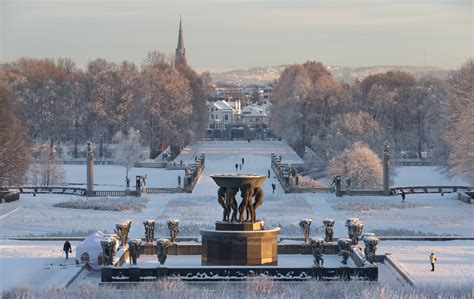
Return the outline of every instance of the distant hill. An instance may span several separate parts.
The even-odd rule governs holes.
[[[450,70],[434,67],[403,66],[391,65],[387,65],[385,66],[357,67],[357,68],[337,66],[326,66],[336,80],[351,84],[358,79],[361,80],[366,77],[373,74],[382,73],[392,70],[404,71],[412,74],[416,77],[431,76],[441,78],[446,77]],[[277,65],[279,66],[261,67],[255,67],[247,69],[234,70],[218,73],[212,73],[212,75],[214,82],[221,82],[240,85],[259,84],[264,84],[278,79],[280,74],[287,65]]]

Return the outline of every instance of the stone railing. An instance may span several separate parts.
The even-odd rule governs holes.
[[[302,166],[302,164],[295,164],[281,163],[281,156],[277,157],[273,152],[271,155],[271,167],[277,179],[285,192],[286,193],[319,193],[317,192],[326,193],[330,193],[334,192],[334,187],[301,187],[295,184],[296,180],[292,175],[293,170],[297,168]]]
[[[474,187],[470,186],[454,186],[402,186],[390,187],[390,195],[398,195],[403,192],[407,194],[426,193],[454,193],[460,191],[471,191]]]
[[[185,169],[185,174],[183,183],[183,187],[186,191],[186,192],[190,193],[192,192],[202,173],[205,167],[205,154],[201,154],[201,155],[195,157],[195,162]]]
[[[430,160],[409,160],[400,159],[396,160],[392,160],[392,162],[391,162],[393,166],[438,166],[442,165],[438,162]]]

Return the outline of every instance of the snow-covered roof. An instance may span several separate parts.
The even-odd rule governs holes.
[[[213,105],[215,109],[223,111],[228,110],[233,111],[234,109],[230,106],[228,102],[221,100],[214,102],[211,104]]]
[[[263,109],[252,106],[246,106],[242,108],[242,110],[241,115],[245,117],[266,117],[267,115]]]

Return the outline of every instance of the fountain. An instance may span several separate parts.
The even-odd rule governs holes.
[[[260,187],[268,176],[263,175],[243,174],[244,175],[224,174],[218,175],[211,175],[211,177],[216,183],[220,187],[218,191],[218,202],[223,208],[223,221],[217,221],[215,225],[215,230],[201,230],[202,240],[202,244],[201,261],[202,265],[278,265],[277,246],[277,242],[280,228],[265,229],[263,221],[257,220],[256,213],[256,209],[263,203],[263,191]],[[236,195],[240,190],[242,201],[238,207],[237,204]],[[245,218],[248,221],[244,221],[244,214],[247,214]]]

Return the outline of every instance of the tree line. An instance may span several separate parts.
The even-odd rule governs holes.
[[[173,65],[173,59],[159,52],[150,52],[141,66],[125,61],[118,64],[101,59],[90,61],[85,69],[79,69],[71,59],[43,59],[23,58],[1,65],[1,80],[9,91],[11,110],[15,117],[19,119],[34,141],[40,143],[51,137],[55,143],[70,142],[74,144],[73,157],[79,157],[78,147],[89,140],[98,146],[98,155],[104,156],[104,145],[111,142],[117,132],[127,133],[132,127],[140,131],[144,143],[150,147],[150,158],[156,157],[161,151],[169,146],[177,149],[181,148],[191,140],[198,139],[204,135],[207,124],[207,115],[206,102],[209,92],[208,85],[210,78],[208,73],[199,75],[187,65]]]
[[[392,152],[395,157],[423,158],[427,155],[448,165],[453,174],[461,175],[472,182],[474,181],[474,158],[472,154],[474,146],[474,102],[472,89],[474,76],[473,60],[471,59],[457,70],[453,71],[447,79],[428,77],[417,79],[409,73],[393,71],[369,76],[350,85],[336,81],[322,63],[312,62],[288,66],[283,71],[274,89],[270,125],[273,132],[288,142],[303,157],[306,146],[316,153],[316,160],[326,164],[349,148],[355,147],[359,149],[365,146],[376,152],[380,158],[383,151],[383,144],[386,140],[391,144]]]

